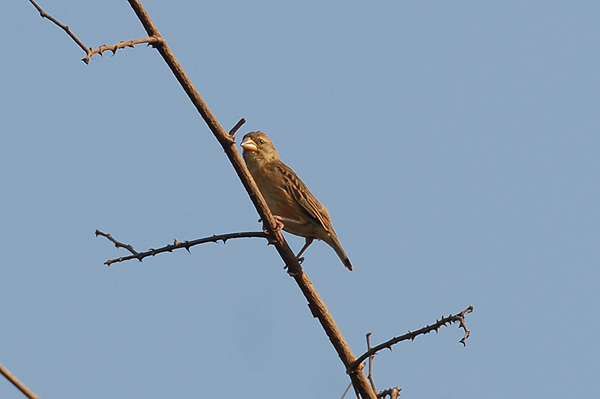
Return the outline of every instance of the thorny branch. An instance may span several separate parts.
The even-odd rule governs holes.
[[[88,64],[91,58],[94,54],[99,54],[102,56],[104,51],[111,51],[114,55],[118,49],[129,47],[133,48],[137,44],[146,43],[153,46],[163,43],[163,39],[156,37],[150,36],[152,37],[143,38],[127,41],[122,41],[117,44],[113,45],[103,45],[95,49],[89,49],[85,52],[87,53],[86,57],[81,60]]]
[[[393,338],[368,350],[348,367],[347,372],[350,372],[361,364],[366,359],[380,351],[386,348],[391,350],[393,345],[406,340],[414,340],[417,336],[426,334],[435,331],[437,332],[441,327],[458,322],[465,332],[464,337],[459,341],[466,347],[466,340],[469,336],[470,332],[465,322],[465,314],[473,312],[473,306],[471,305],[458,314],[443,317],[432,324],[415,331],[411,331],[401,336]]]
[[[123,248],[129,251],[132,255],[107,260],[107,261],[103,263],[109,266],[114,263],[121,262],[133,259],[137,259],[141,262],[145,258],[149,256],[154,256],[159,253],[170,252],[174,250],[184,248],[189,252],[189,249],[193,246],[209,242],[217,243],[220,239],[225,244],[227,240],[235,238],[269,238],[266,232],[243,232],[215,235],[190,241],[181,242],[175,239],[173,243],[157,249],[152,248],[145,252],[137,252],[131,245],[123,243],[113,238],[110,233],[105,233],[97,229],[94,235],[106,237],[110,241],[114,243],[117,248]]]
[[[120,43],[113,45],[103,45],[95,49],[86,46],[72,31],[69,26],[62,23],[42,9],[34,0],[29,0],[32,5],[37,9],[41,17],[49,20],[65,31],[78,45],[87,55],[81,60],[88,65],[93,54],[98,54],[102,55],[104,51],[111,51],[114,55],[118,49],[129,47],[133,47],[137,44],[147,43],[149,45],[155,46],[163,43],[163,39],[156,36],[151,36],[144,38],[127,41],[121,41]]]

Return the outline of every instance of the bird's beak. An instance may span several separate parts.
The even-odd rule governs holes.
[[[246,151],[252,151],[256,152],[258,149],[256,143],[250,138],[248,138],[241,143],[241,147]]]

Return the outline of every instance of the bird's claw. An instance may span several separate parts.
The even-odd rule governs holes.
[[[274,220],[275,218],[276,223],[274,231],[277,232],[277,231],[281,231],[285,225],[284,226],[283,220],[280,216],[274,215]],[[263,231],[266,235],[267,234],[269,233],[263,224]],[[258,222],[261,223],[263,219],[259,219]]]
[[[276,222],[276,231],[280,231],[285,226],[283,222],[283,218],[277,215],[274,215],[274,218]]]

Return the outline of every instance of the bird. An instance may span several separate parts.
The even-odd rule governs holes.
[[[297,258],[302,261],[300,257],[315,239],[323,241],[332,247],[346,268],[352,271],[353,267],[334,230],[328,211],[315,197],[291,168],[282,162],[271,140],[263,132],[255,131],[246,134],[243,138],[241,145],[243,149],[243,158],[252,176],[275,218],[279,227],[288,232],[306,239],[304,247],[299,251]]]

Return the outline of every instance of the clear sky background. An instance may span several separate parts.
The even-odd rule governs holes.
[[[357,356],[365,350],[366,332],[376,344],[473,305],[476,311],[466,319],[472,332],[465,348],[458,342],[464,333],[455,325],[380,353],[374,361],[378,389],[399,385],[405,398],[597,398],[600,387],[600,290],[600,186],[600,1],[407,2],[147,1],[145,6],[175,54],[223,126],[229,130],[242,116],[248,121],[239,134],[262,129],[272,138],[284,162],[290,164],[330,212],[337,232],[356,269],[348,273],[326,243],[314,243],[303,265]],[[95,57],[89,66],[79,61],[85,54],[58,28],[40,17],[27,0],[6,3],[0,15],[0,360],[42,398],[340,398],[349,381],[340,361],[274,249],[259,239],[236,240],[107,267],[103,261],[127,254],[93,232],[98,228],[141,250],[219,233],[259,230],[258,215],[220,147],[156,51],[144,46]],[[83,2],[40,0],[40,5],[71,28],[90,47],[146,36],[126,1]],[[0,398],[23,398],[11,384],[0,378]],[[296,251],[304,240],[286,235]]]

